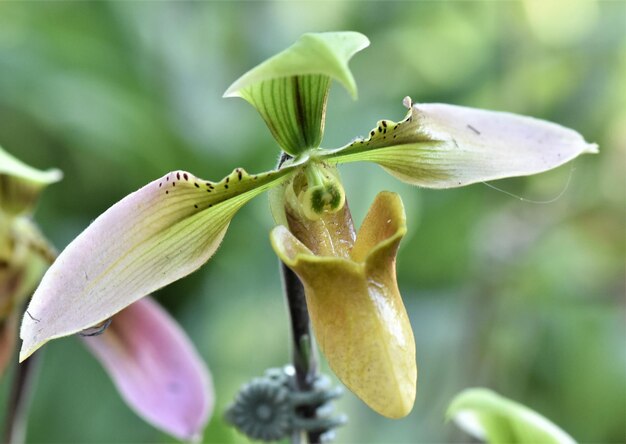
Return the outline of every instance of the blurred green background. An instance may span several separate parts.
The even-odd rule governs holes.
[[[35,217],[45,233],[61,249],[106,208],[130,192],[171,170],[184,169],[216,181],[239,165],[254,173],[273,168],[279,151],[255,110],[242,100],[220,98],[224,90],[247,69],[288,46],[306,31],[353,30],[366,34],[373,43],[350,63],[360,89],[357,103],[335,84],[331,92],[323,147],[337,147],[370,130],[379,118],[402,119],[402,98],[409,94],[415,102],[442,102],[520,113],[551,120],[575,129],[600,146],[601,152],[540,176],[499,181],[496,186],[532,200],[550,200],[566,189],[558,200],[544,205],[526,203],[480,184],[449,191],[420,190],[397,182],[373,165],[349,164],[341,169],[357,224],[378,191],[388,189],[400,193],[407,208],[410,230],[398,256],[398,280],[416,337],[419,370],[418,393],[414,410],[407,418],[394,421],[377,416],[349,392],[336,407],[350,416],[349,424],[338,431],[338,442],[463,442],[469,439],[443,420],[448,401],[461,389],[482,384],[545,414],[581,442],[624,442],[626,438],[625,216],[626,186],[626,2],[546,2],[529,0],[512,2],[171,2],[0,2],[0,146],[37,168],[60,167],[66,178],[45,192]],[[235,218],[219,252],[199,272],[158,292],[158,299],[173,312],[211,366],[218,399],[215,414],[205,434],[205,442],[248,442],[224,424],[221,413],[243,382],[289,360],[289,340],[276,260],[267,239],[272,220],[263,196],[246,206]],[[47,344],[30,416],[28,442],[172,442],[136,417],[122,402],[103,370],[74,337]],[[10,375],[1,383],[4,400]]]

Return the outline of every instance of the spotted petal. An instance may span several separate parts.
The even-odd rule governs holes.
[[[415,357],[415,343],[409,320],[396,284],[395,267],[395,255],[400,241],[406,231],[403,206],[398,196],[392,193],[379,193],[359,232],[349,258],[315,255],[283,226],[276,227],[271,234],[272,245],[283,262],[295,272],[304,284],[308,308],[317,340],[332,369],[345,385],[374,410],[387,417],[398,418],[405,416],[411,411],[415,397],[417,372]]]
[[[151,424],[180,439],[189,440],[200,438],[213,407],[213,388],[210,376],[202,360],[189,340],[173,319],[149,297],[132,304],[114,316],[110,325],[101,335],[83,338],[84,342],[106,369],[122,396],[131,408]]]
[[[239,168],[218,183],[204,181],[182,170],[167,174],[121,200],[100,216],[63,251],[43,278],[30,303],[23,319],[20,336],[23,340],[20,361],[25,359],[48,340],[72,334],[101,323],[140,298],[194,271],[209,259],[217,249],[232,217],[241,206],[266,189],[280,183],[291,170],[287,169],[252,176]]]
[[[0,146],[0,209],[9,214],[15,215],[27,212],[33,208],[41,191],[49,184],[59,181],[63,175],[59,170],[55,169],[44,171],[33,168],[7,153]]]
[[[370,133],[368,139],[358,139],[346,147],[321,156],[332,162],[370,161],[377,163],[394,176],[407,183],[430,188],[448,188],[508,177],[531,175],[555,168],[583,153],[597,153],[597,145],[588,143],[575,131],[547,121],[503,112],[497,112],[444,104],[419,104],[411,106],[407,116],[401,123],[383,119]]]

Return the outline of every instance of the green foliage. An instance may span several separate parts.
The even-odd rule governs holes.
[[[465,390],[454,398],[447,411],[447,418],[452,419],[465,431],[476,438],[492,444],[525,444],[529,443],[542,444],[574,444],[574,440],[558,427],[542,416],[521,404],[512,401],[503,397],[488,389],[475,388]]]

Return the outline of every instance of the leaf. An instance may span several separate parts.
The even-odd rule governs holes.
[[[184,171],[171,172],[121,200],[100,216],[62,252],[43,278],[31,301],[23,319],[20,336],[24,340],[20,356],[21,362],[49,340],[72,334],[101,323],[140,298],[194,271],[209,259],[219,246],[231,219],[238,209],[255,196],[285,179],[292,168],[285,168],[279,171],[250,176],[242,169],[237,169],[218,183],[204,181]]]
[[[497,112],[444,104],[420,104],[411,106],[406,118],[400,122],[380,120],[367,139],[358,139],[345,147],[319,155],[328,161],[337,163],[359,161],[369,161],[377,163],[394,176],[407,183],[430,188],[449,188],[508,177],[531,175],[555,168],[583,153],[597,153],[597,145],[585,142],[581,135],[570,129],[543,120],[502,112]]]
[[[384,191],[378,195],[363,223],[348,257],[329,255],[316,255],[284,226],[278,226],[271,233],[272,246],[282,261],[297,274],[304,286],[308,309],[316,338],[332,370],[348,388],[379,414],[392,418],[404,418],[411,410],[415,399],[417,372],[413,332],[396,283],[395,257],[401,239],[406,232],[403,206],[398,196]],[[331,249],[341,256],[345,249]]]
[[[61,180],[62,174],[60,170],[54,169],[43,171],[33,168],[14,157],[9,154],[0,147],[0,209],[11,215],[17,215],[31,211],[35,204],[40,193],[47,185]]]
[[[299,40],[290,47],[249,71],[231,85],[225,93],[223,97],[242,97],[255,107],[262,117],[282,149],[294,156],[310,148],[318,148],[323,136],[326,104],[331,78],[339,81],[355,99],[357,94],[356,84],[348,66],[349,59],[356,53],[369,45],[369,41],[364,35],[354,32],[305,33]]]
[[[182,440],[198,440],[212,412],[214,401],[213,387],[210,374],[192,343],[175,321],[152,298],[148,297],[132,304],[114,316],[110,325],[101,335],[82,338],[84,343],[93,353],[107,371],[126,402],[141,416],[156,427]]]
[[[482,388],[472,388],[464,391],[457,395],[450,404],[446,415],[448,420],[453,419],[460,428],[476,438],[492,444],[504,443],[515,444],[540,443],[551,444],[571,444],[575,443],[574,439],[550,421],[536,412],[523,405],[503,397],[490,390]]]

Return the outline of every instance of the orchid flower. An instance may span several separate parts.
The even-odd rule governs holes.
[[[383,192],[377,197],[359,231],[355,232],[337,166],[347,162],[366,161],[376,163],[401,181],[427,188],[452,188],[506,177],[536,174],[556,167],[582,154],[598,151],[576,132],[553,123],[517,115],[442,104],[414,104],[408,98],[403,101],[409,112],[402,121],[380,120],[368,135],[337,149],[320,149],[325,122],[326,103],[331,81],[336,79],[355,98],[356,84],[347,64],[352,56],[370,44],[365,36],[354,32],[305,34],[292,46],[246,73],[226,91],[225,97],[242,97],[258,110],[284,154],[277,169],[254,175],[239,167],[220,181],[203,180],[186,171],[171,171],[114,204],[69,244],[44,276],[29,305],[21,326],[21,361],[50,340],[70,335],[100,324],[152,292],[196,270],[214,255],[235,213],[250,200],[269,189],[271,210],[278,226],[271,232],[271,243],[279,258],[296,273],[304,286],[315,337],[330,366],[342,382],[376,412],[395,419],[409,414],[415,398],[417,373],[414,335],[396,283],[395,256],[406,228],[403,207],[398,195]]]
[[[181,439],[191,439],[200,435],[209,417],[212,406],[212,385],[209,373],[190,341],[171,317],[150,297],[130,305],[115,315],[110,327],[103,332],[100,328],[83,331],[83,342],[105,368],[129,406],[154,426]],[[61,172],[57,170],[39,171],[23,163],[0,148],[0,375],[9,361],[16,343],[17,318],[22,303],[32,292],[48,267],[54,260],[56,253],[31,220],[30,215],[41,191],[48,185],[61,179]],[[38,325],[39,319],[27,311],[26,316]]]

